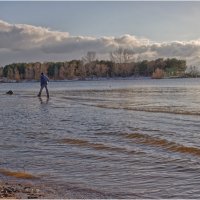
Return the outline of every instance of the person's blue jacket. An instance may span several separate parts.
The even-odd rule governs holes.
[[[43,74],[41,74],[40,79],[41,87],[43,85],[47,85],[48,80],[49,81],[48,77]]]

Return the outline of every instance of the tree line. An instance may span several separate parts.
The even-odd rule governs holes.
[[[112,61],[98,60],[90,59],[74,60],[67,62],[46,62],[42,63],[38,62],[34,63],[15,63],[4,66],[0,71],[0,76],[12,80],[20,81],[21,80],[39,80],[41,71],[48,75],[50,79],[58,80],[71,79],[80,79],[84,80],[86,78],[112,77],[120,77],[141,76],[145,76],[149,77],[156,76],[156,71],[161,70],[158,72],[164,76],[180,76],[184,75],[186,68],[186,61],[174,58],[168,59],[159,58],[155,60],[149,61],[145,60],[136,62],[118,62]]]

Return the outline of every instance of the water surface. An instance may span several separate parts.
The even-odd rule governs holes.
[[[200,79],[165,79],[161,80],[143,79],[133,80],[74,81],[60,82],[49,82],[50,100],[45,97],[45,90],[41,99],[36,96],[39,90],[39,83],[8,83],[0,84],[0,107],[1,111],[0,132],[0,167],[15,170],[24,170],[41,177],[45,182],[69,187],[86,189],[111,195],[117,198],[199,198],[200,170]],[[4,93],[11,89],[15,95],[9,96]]]

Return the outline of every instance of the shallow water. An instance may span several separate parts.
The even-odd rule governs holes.
[[[12,170],[26,171],[40,177],[48,183],[60,185],[70,188],[79,188],[107,194],[119,198],[200,198],[199,186],[200,182],[200,95],[200,79],[165,79],[161,80],[143,79],[133,80],[76,81],[60,82],[50,82],[49,86],[50,96],[49,102],[45,96],[45,90],[41,99],[36,96],[39,89],[39,83],[10,83],[0,84],[0,106],[1,110],[0,133],[0,168],[6,168]],[[10,96],[4,94],[10,89],[14,91],[14,95]]]

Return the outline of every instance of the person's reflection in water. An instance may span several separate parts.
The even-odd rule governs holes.
[[[38,97],[40,101],[41,104],[48,104],[49,100],[49,97],[48,99],[47,97],[45,102],[41,97]]]

